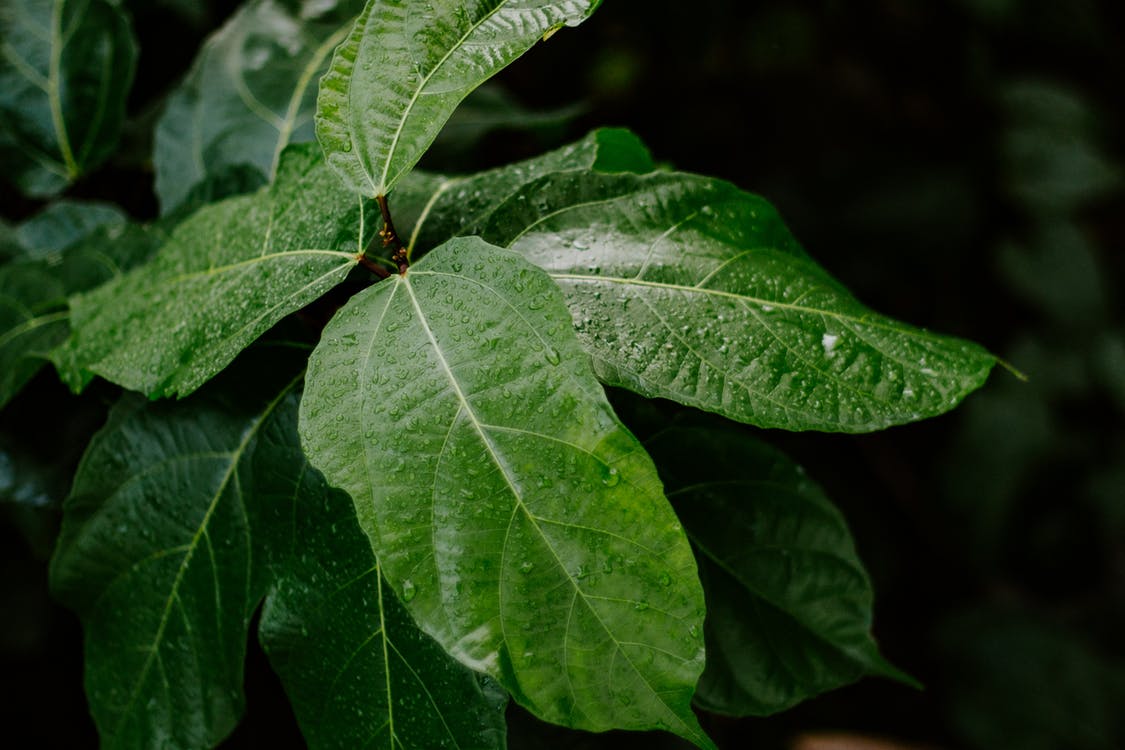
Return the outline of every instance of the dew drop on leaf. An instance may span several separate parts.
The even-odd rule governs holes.
[[[401,595],[403,602],[410,602],[416,595],[417,591],[414,583],[409,579],[403,580]]]

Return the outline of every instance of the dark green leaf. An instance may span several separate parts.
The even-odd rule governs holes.
[[[27,193],[38,197],[56,193],[76,178],[102,162],[111,153],[119,137],[137,54],[128,18],[119,4],[108,0],[7,0],[0,10],[0,152],[6,165],[6,176]]]
[[[653,465],[638,442],[616,419],[574,336],[561,294],[547,276],[514,254],[469,238],[451,241],[409,270],[356,295],[331,321],[310,361],[307,393],[301,408],[301,435],[312,463],[351,495],[385,573],[422,627],[462,662],[495,676],[521,703],[549,721],[597,731],[612,728],[664,728],[705,747],[713,747],[697,724],[689,703],[702,663],[702,595],[687,540],[664,498]]]
[[[705,710],[736,716],[771,714],[871,673],[903,679],[902,675],[882,659],[871,636],[872,589],[842,516],[799,466],[765,443],[733,431],[675,426],[660,433],[646,444],[659,466],[671,500],[697,550],[707,603],[706,640],[708,659],[695,700]]]
[[[260,638],[273,666],[280,675],[310,748],[384,748],[388,750],[432,750],[459,748],[504,748],[506,694],[494,685],[482,685],[472,673],[452,660],[436,643],[418,629],[381,576],[370,545],[356,523],[354,507],[344,493],[328,491],[302,501],[291,520],[292,503],[278,503],[275,511],[286,518],[276,527],[285,531],[269,536],[275,551],[287,550],[276,585],[262,612]],[[296,445],[295,412],[286,439]]]
[[[72,336],[55,356],[61,374],[72,387],[83,387],[95,374],[151,396],[185,395],[198,388],[279,319],[310,302],[341,281],[354,266],[368,239],[363,227],[365,209],[355,195],[343,190],[313,144],[291,147],[283,157],[277,180],[270,188],[204,208],[183,222],[150,263],[89,293],[72,299]]]
[[[62,201],[20,226],[17,234],[25,243],[22,258],[0,268],[0,407],[7,403],[49,359],[50,353],[68,334],[67,296],[93,288],[145,260],[166,237],[161,228],[125,224],[120,212],[98,204],[79,204]]]
[[[128,217],[116,206],[108,203],[61,200],[51,204],[41,212],[19,225],[16,231],[16,236],[27,257],[41,259],[55,255],[103,226],[108,228],[127,224]]]
[[[927,332],[871,312],[804,253],[769,203],[721,181],[680,173],[622,174],[541,165],[534,160],[461,181],[435,195],[414,233],[430,240],[475,233],[495,244],[510,247],[549,272],[562,287],[582,342],[604,382],[691,405],[764,427],[862,432],[942,414],[985,381],[996,359],[976,344]],[[511,186],[502,202],[487,201],[499,185]],[[524,181],[528,172],[538,172],[538,180]],[[480,209],[472,203],[480,193]]]
[[[351,189],[369,197],[384,195],[416,164],[465,95],[532,47],[538,40],[565,25],[575,26],[591,14],[601,0],[408,0],[401,2],[369,0],[346,40],[340,45],[321,84],[316,113],[316,133],[330,162]]]
[[[413,173],[401,184],[392,201],[396,217],[402,216],[401,227],[413,227],[408,248],[412,255],[432,248],[453,237],[474,234],[498,206],[519,198],[523,190],[540,178],[555,173],[595,171],[610,173],[625,172],[643,174],[654,170],[655,166],[647,149],[631,132],[621,129],[602,129],[592,132],[580,141],[519,164],[466,177],[443,177],[417,172]]]
[[[228,380],[183,403],[149,403],[130,397],[117,406],[85,456],[67,504],[64,528],[52,567],[54,593],[79,612],[86,632],[87,691],[104,747],[211,748],[234,726],[242,709],[242,667],[250,615],[268,592],[261,636],[291,695],[311,748],[362,747],[420,750],[449,747],[503,747],[502,696],[480,686],[475,676],[444,655],[438,646],[419,632],[381,587],[375,563],[346,496],[329,490],[301,454],[296,432],[297,384],[277,385],[291,366],[259,367],[256,380]]]
[[[169,98],[167,107],[157,127],[154,160],[157,192],[164,214],[181,205],[191,188],[208,176],[240,164],[252,167],[271,180],[276,173],[282,151],[288,144],[312,140],[316,82],[327,67],[333,48],[344,38],[363,3],[358,0],[305,0],[287,5],[271,0],[251,0],[205,43],[185,81]]]

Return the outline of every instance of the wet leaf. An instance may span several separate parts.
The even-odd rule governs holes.
[[[272,0],[254,0],[246,4],[206,41],[185,81],[170,96],[164,113],[157,126],[154,159],[157,191],[163,214],[173,210],[185,200],[192,187],[209,176],[239,165],[252,167],[269,180],[275,176],[282,152],[288,144],[312,140],[316,83],[327,67],[333,50],[350,29],[352,19],[362,7],[360,0],[309,0],[288,4]]]
[[[87,693],[104,747],[212,748],[234,727],[243,709],[242,672],[250,615],[266,595],[261,638],[290,695],[310,748],[369,747],[404,750],[457,747],[503,748],[502,695],[485,686],[419,632],[379,581],[378,569],[346,496],[328,489],[302,456],[296,432],[298,380],[279,386],[291,366],[262,367],[254,381],[227,379],[184,403],[151,403],[129,396],[118,405],[87,451],[66,506],[64,528],[51,569],[54,593],[80,614],[85,631]]]
[[[73,388],[81,388],[95,375],[151,396],[187,395],[208,380],[279,319],[314,300],[344,278],[365,246],[364,209],[357,197],[343,190],[323,161],[315,144],[304,144],[287,150],[275,184],[252,195],[235,197],[202,209],[183,222],[149,263],[89,293],[71,299],[72,336],[54,355],[61,374]]]
[[[321,81],[316,114],[316,132],[329,161],[350,189],[370,197],[385,195],[416,164],[464,97],[547,35],[565,25],[575,26],[591,14],[600,0],[407,0],[403,2],[369,0],[346,40],[337,49],[328,72]]]
[[[842,515],[795,463],[763,442],[731,430],[678,426],[663,431],[646,443],[660,469],[670,497],[698,554],[708,611],[705,629],[708,660],[695,699],[704,710],[735,716],[774,714],[823,692],[852,683],[864,675],[881,675],[912,682],[882,658],[871,635],[873,591]]]
[[[8,0],[0,11],[0,153],[5,164],[6,177],[32,196],[50,196],[105,160],[116,145],[125,113],[125,100],[132,82],[137,53],[128,17],[118,3],[107,0]]]
[[[353,297],[328,326],[309,364],[308,390],[301,409],[301,436],[311,462],[353,497],[360,522],[398,594],[420,625],[460,661],[495,677],[522,704],[546,720],[588,730],[662,728],[713,748],[697,724],[689,703],[702,663],[702,597],[689,547],[644,449],[615,417],[574,336],[561,295],[547,276],[514,254],[469,238],[448,242],[412,268]]]
[[[461,181],[436,196],[413,233],[430,238],[477,234],[494,244],[510,247],[549,272],[563,290],[581,340],[603,382],[670,399],[760,426],[799,430],[866,432],[945,413],[985,381],[996,359],[976,344],[913,327],[868,310],[802,250],[770,204],[725,182],[683,173],[607,174],[606,169],[544,166],[533,160]],[[498,185],[510,186],[502,201],[485,202],[479,212],[459,204],[470,195],[495,193]]]

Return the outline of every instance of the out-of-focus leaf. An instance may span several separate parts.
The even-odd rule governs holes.
[[[5,176],[31,196],[46,196],[56,193],[78,177],[101,163],[116,146],[125,112],[125,99],[132,82],[137,53],[128,17],[118,3],[109,0],[7,0],[0,8],[0,153],[5,163]]]
[[[412,169],[465,96],[549,34],[565,25],[576,26],[593,12],[601,0],[407,0],[403,2],[369,0],[344,42],[339,46],[319,88],[315,130],[330,163],[350,189],[369,197],[384,196]]]
[[[1066,221],[1052,221],[1040,225],[1029,247],[1021,247],[1011,244],[1004,245],[1000,256],[1001,270],[1013,290],[1044,313],[1052,323],[1080,330],[1096,325],[1105,314],[1106,293],[1103,270],[1099,267],[1096,250],[1077,227]]]
[[[253,195],[239,196],[202,209],[183,222],[149,263],[93,291],[71,299],[72,336],[54,355],[62,378],[74,388],[82,388],[95,375],[151,396],[187,395],[220,371],[261,334],[286,315],[311,302],[345,278],[365,248],[364,214],[371,208],[343,188],[323,160],[315,143],[289,147],[275,183]]]
[[[1023,750],[1115,750],[1125,741],[1125,664],[1105,653],[1100,653],[1078,635],[1057,624],[1039,621],[1031,612],[984,610],[959,616],[944,624],[940,632],[941,648],[953,681],[948,687],[952,725],[968,747],[990,750],[1000,747],[1017,747]]]
[[[16,236],[26,255],[34,259],[44,259],[55,255],[88,235],[100,227],[112,227],[124,225],[129,220],[122,210],[111,204],[99,202],[82,202],[67,200],[61,200],[51,204],[42,211],[18,226]]]
[[[1097,125],[1099,118],[1086,101],[1071,90],[1055,85],[1031,81],[1010,85],[1002,94],[1010,125],[1004,136],[1003,155],[1006,181],[1012,194],[1029,208],[1043,215],[1064,215],[1103,197],[1122,186],[1122,171],[1104,151]]]
[[[191,189],[209,175],[240,165],[258,170],[268,182],[275,176],[282,151],[288,144],[312,140],[317,81],[327,67],[332,50],[349,31],[352,17],[362,8],[361,0],[304,0],[286,3],[279,0],[251,0],[205,43],[185,81],[169,98],[167,107],[157,126],[154,159],[157,193],[164,214],[182,204]]]
[[[655,469],[639,443],[616,419],[575,337],[559,290],[544,273],[516,255],[473,238],[459,238],[435,250],[414,267],[353,297],[328,325],[310,361],[300,429],[307,454],[330,482],[347,490],[387,576],[419,624],[460,661],[495,677],[520,703],[548,721],[595,731],[617,728],[670,730],[705,748],[714,747],[699,726],[689,704],[702,664],[702,594],[686,537],[663,496]]]
[[[0,268],[0,407],[7,403],[40,368],[49,361],[52,350],[67,338],[68,331],[67,296],[96,287],[146,259],[167,237],[162,227],[127,224],[117,210],[98,204],[76,204],[63,201],[20,226],[18,234],[25,244],[21,258]]]
[[[645,442],[659,468],[669,496],[697,552],[707,603],[706,635],[707,663],[694,700],[702,709],[730,716],[765,715],[781,711],[818,694],[853,682],[866,674],[909,680],[881,657],[871,634],[873,592],[843,517],[798,465],[763,442],[736,431],[697,427],[670,427]]]

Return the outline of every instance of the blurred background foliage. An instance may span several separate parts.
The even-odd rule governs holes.
[[[705,719],[721,746],[810,750],[850,747],[1005,748],[1095,750],[1125,747],[1125,367],[1125,48],[1125,4],[1115,0],[696,0],[609,0],[583,28],[560,33],[498,77],[499,85],[452,121],[454,132],[423,166],[467,171],[530,156],[601,124],[631,127],[668,165],[727,179],[774,202],[811,254],[875,309],[914,323],[981,341],[1030,376],[1025,384],[1002,370],[961,408],[943,418],[867,436],[766,433],[766,438],[804,464],[846,514],[877,591],[875,631],[889,657],[928,686],[923,692],[870,678],[765,720]],[[0,708],[30,748],[95,746],[81,688],[81,635],[74,618],[47,598],[45,564],[58,523],[58,508],[86,439],[99,426],[111,388],[71,398],[47,371],[0,414]],[[117,157],[68,191],[67,198],[113,200],[136,218],[153,218],[151,132],[165,96],[186,71],[200,43],[238,4],[225,0],[135,0],[128,2],[140,43],[140,67],[130,99],[131,121]],[[260,653],[248,665],[249,714],[225,748],[300,747],[299,736],[281,690]],[[585,735],[546,728],[513,709],[511,748],[681,747],[674,738]],[[0,259],[18,242],[18,225],[44,207],[3,186],[0,191]]]

